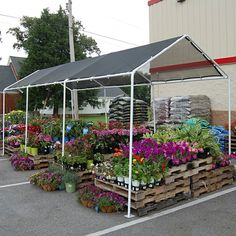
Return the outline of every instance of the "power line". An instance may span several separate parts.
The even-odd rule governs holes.
[[[133,43],[122,40],[115,38],[114,38],[100,34],[84,30],[82,31],[84,32],[95,35],[100,37],[107,38],[108,39],[117,41],[122,43],[129,44],[134,46],[138,46],[138,45]]]
[[[89,31],[83,30],[83,32],[95,35],[101,37],[115,41],[122,43],[127,44],[134,46],[138,46],[140,45],[136,44],[126,41],[112,37],[101,34],[96,33]],[[1,16],[17,19],[21,19],[20,17],[10,16],[12,15],[1,14],[0,12],[0,16]]]
[[[9,15],[3,14],[0,13],[0,16],[2,16],[10,18],[19,19],[20,20],[22,18],[18,17]]]

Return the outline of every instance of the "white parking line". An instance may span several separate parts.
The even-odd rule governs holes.
[[[13,187],[23,185],[29,184],[31,182],[28,181],[26,182],[17,183],[13,184],[5,185],[0,186],[0,189],[5,188]]]
[[[211,195],[204,197],[200,199],[196,200],[190,202],[164,211],[145,217],[125,223],[99,231],[98,231],[94,233],[86,235],[88,236],[98,236],[106,234],[123,229],[134,225],[138,224],[157,218],[170,214],[189,207],[197,205],[210,200],[235,191],[236,191],[236,187],[232,187],[223,191],[215,193]]]
[[[3,158],[5,159],[0,159],[0,161],[5,161],[10,159],[7,158]]]

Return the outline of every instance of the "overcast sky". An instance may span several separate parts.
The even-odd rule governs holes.
[[[85,28],[86,31],[106,36],[128,42],[124,43],[87,33],[86,34],[93,37],[97,42],[103,54],[128,48],[149,43],[148,10],[147,0],[85,0],[72,0],[72,13],[76,20],[80,20]],[[10,55],[15,56],[25,56],[24,52],[22,51],[13,50],[12,44],[16,42],[15,38],[6,32],[9,28],[18,26],[22,16],[34,16],[39,17],[42,9],[49,8],[51,12],[57,11],[60,4],[64,10],[68,0],[0,0],[0,30],[2,33],[2,44],[0,44],[0,57],[2,57],[0,64],[6,65]],[[8,15],[14,17],[7,17],[2,15]]]

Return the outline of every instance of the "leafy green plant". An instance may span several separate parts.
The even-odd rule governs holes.
[[[63,176],[62,179],[64,183],[71,183],[69,184],[77,183],[78,181],[78,177],[75,173],[67,171]]]

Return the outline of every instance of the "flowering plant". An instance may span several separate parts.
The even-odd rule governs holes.
[[[6,142],[10,145],[14,147],[19,147],[22,136],[23,135],[13,135],[11,136],[10,136],[6,138]]]
[[[97,188],[95,185],[91,184],[87,185],[83,187],[79,190],[79,200],[85,201],[87,200],[94,201],[95,196],[101,192],[101,189]]]
[[[227,166],[231,164],[231,159],[235,159],[236,161],[236,155],[232,154],[228,155],[229,154],[223,154],[216,159],[216,163],[214,165],[213,163],[213,168],[218,167],[222,167]]]
[[[33,161],[26,156],[22,156],[16,153],[14,154],[12,154],[9,160],[10,160],[11,164],[15,170],[32,170],[34,167],[34,165]]]
[[[123,209],[126,204],[127,203],[125,199],[117,194],[118,193],[110,192],[101,192],[95,196],[95,202],[96,206],[97,206],[101,209],[103,207],[109,206],[113,206],[117,209],[115,210],[123,210]]]
[[[30,179],[30,182],[35,184],[41,187],[44,185],[50,185],[54,187],[56,189],[62,182],[62,176],[56,173],[47,170],[43,172],[39,172],[39,174]]]

